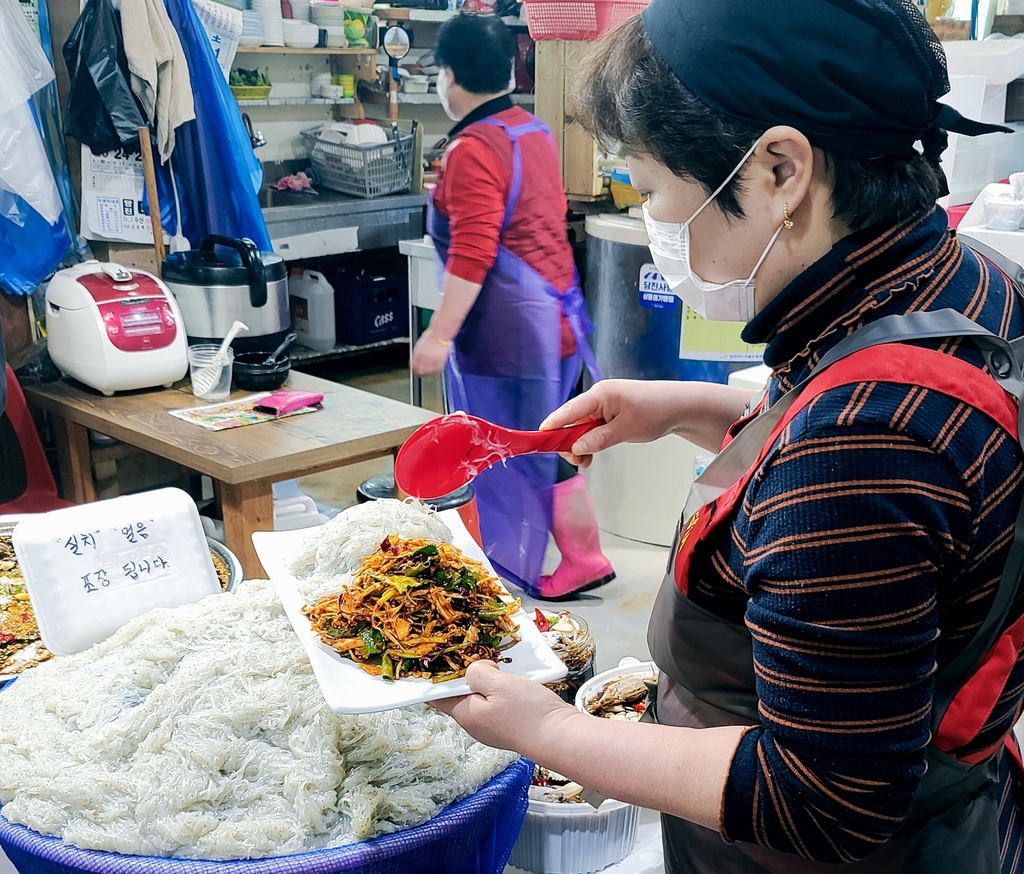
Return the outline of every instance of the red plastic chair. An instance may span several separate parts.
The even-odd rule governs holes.
[[[72,506],[72,502],[64,500],[60,497],[39,436],[20,385],[10,365],[5,363],[7,392],[6,407],[3,414],[9,421],[13,429],[22,458],[25,472],[26,488],[18,497],[5,503],[0,503],[0,515],[35,513]]]

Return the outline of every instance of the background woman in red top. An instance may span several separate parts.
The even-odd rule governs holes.
[[[567,209],[556,149],[546,126],[507,97],[514,53],[513,36],[497,16],[462,14],[441,27],[435,55],[440,68],[438,94],[446,112],[455,122],[428,217],[428,230],[443,263],[442,302],[414,350],[411,365],[420,376],[446,371],[446,397],[450,410],[462,410],[514,429],[535,430],[544,418],[570,396],[584,359],[599,379],[585,335],[589,329],[565,223]],[[597,526],[584,480],[569,464],[553,455],[520,457],[485,472],[475,480],[484,550],[499,572],[535,597],[557,599],[610,581],[615,574],[600,548]],[[542,564],[550,533],[563,557],[554,575],[542,576]]]

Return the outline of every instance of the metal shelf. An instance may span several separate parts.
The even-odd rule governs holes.
[[[443,10],[435,10],[401,7],[392,7],[384,5],[374,5],[373,14],[380,20],[393,21],[444,22],[459,14],[459,11]],[[503,16],[502,21],[509,26],[526,26],[518,16]]]
[[[299,54],[310,55],[371,55],[376,56],[377,50],[373,48],[303,48],[284,46],[280,47],[270,46],[238,46],[236,54],[251,53]]]
[[[290,98],[244,99],[239,99],[235,102],[240,106],[295,106],[318,105],[350,105],[356,103],[354,98],[321,98],[307,97],[303,98],[295,97]]]
[[[417,105],[440,105],[440,100],[436,93],[432,92],[422,93],[410,93],[398,91],[397,96],[398,104]],[[375,91],[373,92],[364,92],[363,102],[379,105],[388,105],[388,94]],[[509,95],[515,105],[533,105],[535,101],[535,95],[526,93],[514,93]]]
[[[360,346],[352,346],[341,344],[336,345],[333,350],[321,352],[294,344],[289,353],[293,365],[309,364],[349,357],[377,349],[383,349],[399,345],[409,345],[409,337],[400,337]]]

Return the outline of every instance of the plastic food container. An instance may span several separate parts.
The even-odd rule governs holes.
[[[1008,178],[1010,183],[1014,199],[1020,201],[1024,201],[1024,172],[1019,172],[1015,173],[1011,173]]]
[[[577,691],[586,681],[593,677],[596,654],[596,644],[587,624],[583,618],[566,611],[557,612],[538,609],[550,626],[547,630],[542,629],[538,618],[534,619],[546,641],[568,670],[565,678],[546,685],[569,703],[574,703]]]
[[[509,864],[535,874],[590,874],[622,860],[631,853],[636,843],[640,812],[639,806],[611,799],[605,800],[597,809],[586,803],[561,803],[530,799],[522,831],[510,857]],[[655,662],[624,658],[617,667],[600,673],[583,683],[576,692],[575,702],[577,709],[587,713],[583,703],[605,688],[608,683],[629,676],[649,677],[658,674]]]
[[[642,680],[649,680],[653,677],[657,677],[659,670],[655,662],[651,661],[641,661],[631,657],[626,657],[620,661],[618,666],[597,674],[580,686],[574,702],[577,709],[585,713],[589,713],[587,705],[604,691],[608,685],[625,677],[636,677]],[[636,720],[640,717],[641,713],[637,711]]]
[[[998,195],[986,198],[984,204],[984,219],[986,229],[1001,231],[1017,231],[1024,220],[1024,202]]]
[[[636,844],[640,807],[608,798],[596,809],[586,803],[561,803],[530,800],[523,826],[509,860],[509,865],[538,874],[590,874],[622,860],[631,852]]]

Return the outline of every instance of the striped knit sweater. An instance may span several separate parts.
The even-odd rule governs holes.
[[[1024,452],[983,414],[939,393],[887,383],[860,384],[829,390],[796,416],[753,477],[732,522],[696,557],[689,595],[699,605],[732,622],[745,623],[751,632],[762,723],[745,734],[733,759],[723,803],[721,829],[726,839],[754,842],[820,861],[839,862],[865,857],[900,827],[923,775],[935,674],[961,651],[986,615],[1003,567],[1024,488]],[[771,400],[805,377],[829,349],[853,330],[886,315],[951,307],[1004,337],[1024,334],[1024,310],[1001,274],[978,259],[949,233],[945,212],[938,210],[910,225],[853,233],[801,275],[743,330],[746,342],[768,342],[764,361],[773,368]],[[1013,726],[1024,696],[1024,661],[1020,659],[1002,697],[972,749],[982,749]],[[1013,788],[1006,786],[1003,821],[1006,871],[1014,871],[1021,855]],[[981,356],[968,341],[925,344],[983,367]],[[1024,613],[1024,597],[1017,595],[1010,621]]]

